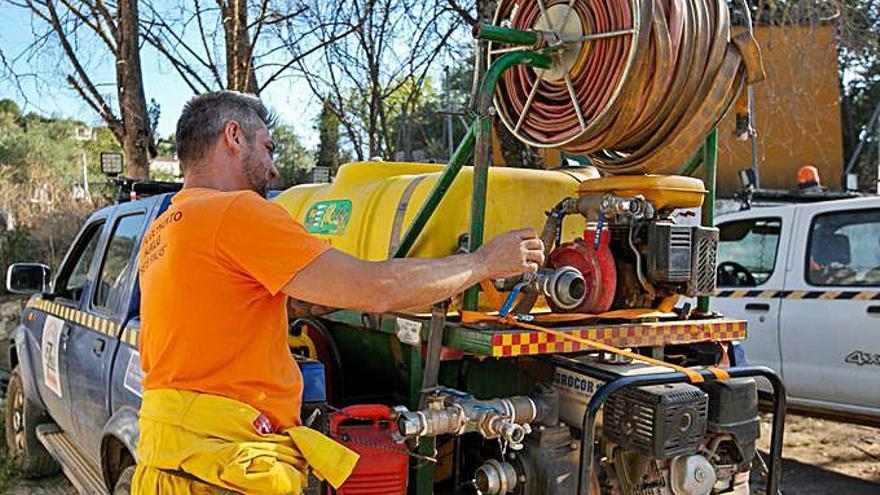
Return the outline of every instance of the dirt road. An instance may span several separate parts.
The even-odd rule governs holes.
[[[794,415],[789,415],[787,419],[783,451],[784,463],[782,490],[784,495],[880,495],[880,429]],[[762,438],[759,443],[759,448],[766,453],[769,447],[770,425],[766,416],[762,422]]]

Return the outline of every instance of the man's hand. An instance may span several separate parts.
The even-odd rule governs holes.
[[[543,244],[532,228],[507,233],[492,240],[473,253],[436,259],[411,258],[393,259],[377,262],[362,261],[335,249],[325,251],[295,275],[281,291],[294,299],[318,305],[378,313],[384,313],[418,307],[425,307],[459,293],[483,280],[507,277],[525,272],[534,273],[544,261]],[[310,314],[315,315],[315,310],[309,309]]]
[[[486,279],[492,279],[503,278],[523,273],[535,273],[544,262],[544,244],[533,229],[524,229],[509,232],[495,238],[476,251],[481,258],[481,263],[487,274]]]

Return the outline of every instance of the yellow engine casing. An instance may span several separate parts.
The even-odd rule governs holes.
[[[445,166],[434,164],[382,162],[357,162],[342,166],[333,183],[294,186],[281,194],[273,200],[284,208],[312,234],[329,241],[333,247],[359,258],[376,261],[387,259],[393,247],[397,244],[438,179]],[[579,185],[587,176],[571,171],[553,171],[492,167],[489,171],[484,240],[488,240],[507,231],[527,227],[533,228],[540,234],[546,219],[545,213],[564,198],[576,196]],[[452,254],[457,250],[460,235],[469,231],[473,171],[471,167],[463,167],[410,252],[410,257],[440,257]],[[565,220],[562,238],[567,241],[582,235],[586,222],[581,216],[570,216]]]

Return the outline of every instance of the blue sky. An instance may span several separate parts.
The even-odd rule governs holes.
[[[64,80],[70,66],[66,58],[48,47],[29,60],[22,57],[15,63],[16,73],[38,73],[39,78],[29,74],[20,78],[21,90],[10,80],[0,77],[0,98],[12,98],[24,107],[26,111],[35,111],[41,114],[76,118],[93,125],[102,125],[101,120],[76,94]],[[184,103],[192,96],[192,92],[176,75],[172,68],[152,48],[146,47],[141,52],[141,60],[144,77],[144,87],[147,100],[154,99],[160,104],[159,135],[164,137],[174,132],[175,123]],[[317,143],[317,134],[313,127],[320,106],[304,83],[294,78],[275,81],[262,95],[263,100],[279,115],[281,122],[291,126],[307,147],[314,147]],[[23,52],[35,40],[35,33],[44,31],[43,25],[32,26],[30,13],[0,1],[0,49],[9,60]],[[112,61],[97,55],[104,52],[101,48],[85,40],[77,50],[89,64],[91,76],[102,93],[115,94],[115,78]]]

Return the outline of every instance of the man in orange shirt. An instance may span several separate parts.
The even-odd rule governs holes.
[[[439,259],[395,259],[379,262],[363,261],[331,248],[327,243],[310,235],[281,208],[262,198],[270,182],[279,175],[271,157],[275,147],[269,131],[272,119],[257,97],[229,91],[199,95],[186,104],[177,126],[178,158],[185,174],[183,190],[174,196],[171,206],[150,227],[140,251],[141,319],[140,357],[144,371],[144,411],[156,391],[178,390],[233,399],[258,411],[263,425],[276,432],[300,425],[302,378],[287,346],[287,297],[309,304],[379,313],[429,305],[448,298],[483,280],[500,278],[524,272],[535,272],[543,262],[543,244],[532,229],[511,232],[493,239],[476,252]]]

